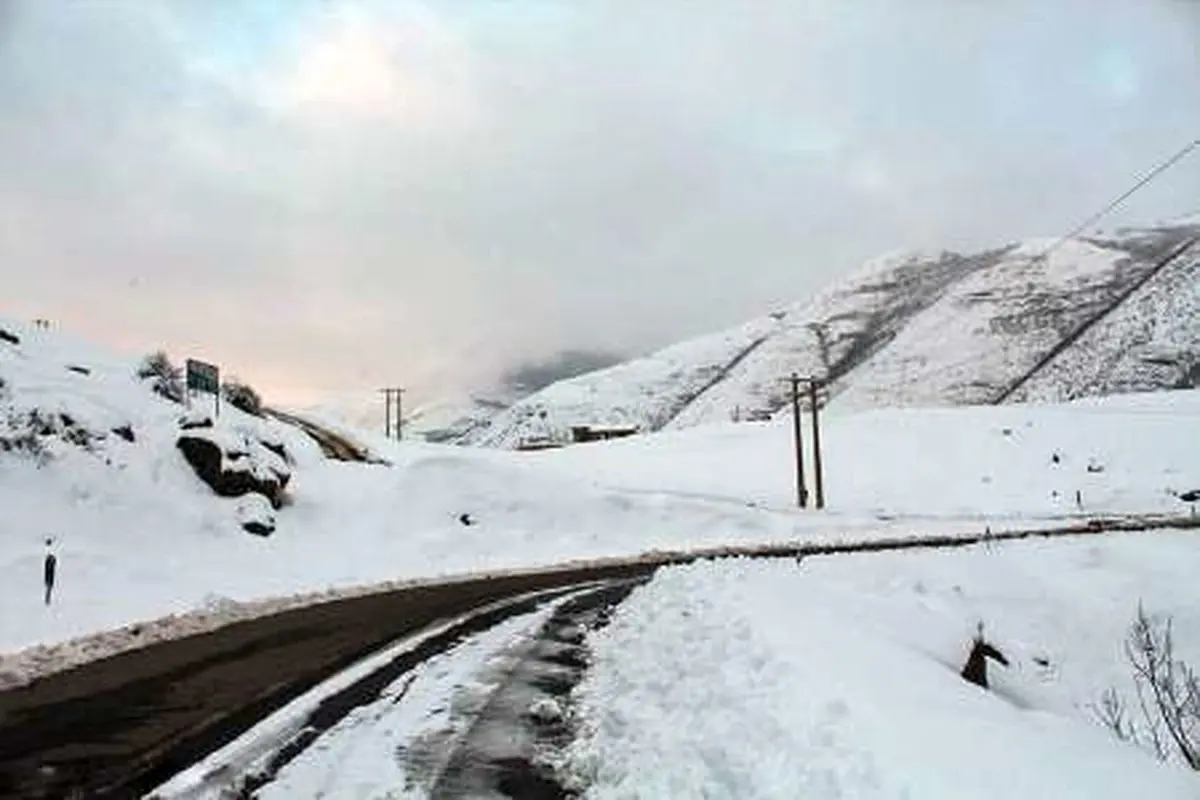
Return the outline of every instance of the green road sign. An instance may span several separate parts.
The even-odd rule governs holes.
[[[186,363],[186,383],[188,390],[219,395],[220,385],[219,370],[217,366],[200,361],[188,359]]]

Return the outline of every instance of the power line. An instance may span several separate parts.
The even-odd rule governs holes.
[[[1044,261],[1067,241],[1073,238],[1094,224],[1142,188],[1186,157],[1194,150],[1200,147],[1200,138],[1196,138],[1137,181],[1134,185],[1059,239],[1036,258],[1040,261]]]

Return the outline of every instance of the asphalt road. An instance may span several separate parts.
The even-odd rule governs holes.
[[[257,721],[327,677],[402,636],[501,599],[599,579],[643,576],[655,567],[641,564],[508,576],[410,588],[327,603],[242,622],[207,633],[121,654],[0,694],[0,798],[138,798],[178,772],[235,738]]]

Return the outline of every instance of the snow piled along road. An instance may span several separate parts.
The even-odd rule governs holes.
[[[971,798],[1195,798],[1197,776],[1177,766],[1163,766],[1136,747],[1116,741],[1094,718],[1090,708],[1110,686],[1132,699],[1131,671],[1120,648],[1140,600],[1151,613],[1173,615],[1180,656],[1200,661],[1200,553],[1193,534],[1118,534],[1101,540],[1024,543],[958,550],[812,558],[796,562],[723,561],[666,569],[618,608],[610,625],[590,637],[595,662],[575,694],[578,736],[560,768],[590,798],[910,798],[924,800]],[[993,691],[981,690],[958,677],[978,623],[1012,666],[990,668]]]
[[[234,619],[391,582],[711,546],[861,540],[1029,526],[1110,513],[1188,513],[1174,494],[1200,488],[1200,462],[1194,446],[1200,415],[1200,391],[1171,392],[1050,406],[829,413],[825,425],[827,511],[796,511],[789,421],[719,425],[540,453],[517,453],[389,441],[362,433],[355,437],[391,466],[326,461],[316,444],[295,428],[226,408],[219,425],[257,432],[286,444],[291,460],[290,504],[277,512],[278,530],[269,538],[252,537],[239,528],[236,500],[216,497],[198,480],[175,447],[181,407],[158,396],[134,376],[138,361],[110,354],[61,334],[3,321],[21,343],[0,343],[0,412],[66,414],[77,426],[106,435],[89,449],[47,436],[47,459],[0,452],[0,653],[50,645],[17,658],[0,656],[0,683],[12,685],[46,671],[173,635],[196,632]],[[43,537],[55,536],[60,575],[52,607],[41,603]],[[65,646],[66,641],[123,626],[126,630]],[[136,434],[133,442],[111,433],[125,424]],[[464,512],[477,524],[459,523]]]

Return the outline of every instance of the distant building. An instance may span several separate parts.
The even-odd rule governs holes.
[[[534,438],[529,438],[520,440],[515,449],[519,451],[536,451],[560,448],[564,446],[564,442],[548,438],[538,437]]]
[[[571,426],[572,443],[581,443],[603,441],[636,435],[639,431],[636,427],[628,426]]]

